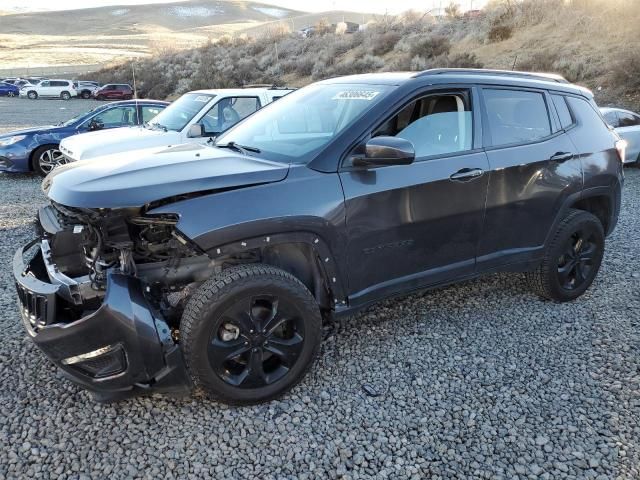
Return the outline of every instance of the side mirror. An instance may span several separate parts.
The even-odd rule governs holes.
[[[203,136],[204,132],[204,130],[203,125],[199,124],[194,124],[189,127],[187,134],[187,138],[198,138]]]
[[[407,165],[412,163],[415,159],[415,150],[412,142],[402,138],[387,136],[380,136],[369,139],[365,146],[364,156],[358,156],[353,158],[353,165],[357,167],[369,167],[399,165]]]

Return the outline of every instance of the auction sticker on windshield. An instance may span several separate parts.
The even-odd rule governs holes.
[[[336,100],[365,100],[370,101],[374,99],[380,92],[379,91],[365,90],[354,90],[352,91],[345,91],[339,92],[331,99]]]

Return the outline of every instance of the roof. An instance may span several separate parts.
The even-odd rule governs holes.
[[[332,84],[340,83],[390,85],[398,86],[412,82],[420,82],[424,84],[457,83],[485,83],[510,86],[521,86],[533,88],[540,87],[550,89],[569,92],[591,97],[592,93],[586,88],[572,84],[559,75],[544,73],[510,71],[500,70],[441,68],[427,70],[420,72],[391,72],[355,75],[334,78],[326,80],[319,83]]]
[[[234,95],[245,96],[249,94],[256,94],[261,93],[265,91],[270,91],[287,92],[294,89],[266,87],[255,87],[251,88],[232,88],[210,89],[206,89],[191,91],[186,93],[194,93],[216,95],[220,95],[221,93]]]

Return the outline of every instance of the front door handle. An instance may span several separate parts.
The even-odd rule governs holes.
[[[550,157],[550,161],[561,162],[568,161],[574,157],[574,154],[569,152],[558,152]]]
[[[450,176],[450,179],[454,181],[459,181],[463,182],[468,181],[481,177],[484,173],[483,169],[477,168],[464,168]]]

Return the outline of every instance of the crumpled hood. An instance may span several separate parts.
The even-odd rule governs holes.
[[[87,208],[111,208],[141,207],[151,202],[183,194],[232,188],[280,181],[287,177],[289,165],[236,154],[229,150],[195,144],[183,144],[175,147],[147,149],[102,157],[92,161],[70,163],[56,169],[43,180],[43,189],[50,199],[65,206]]]
[[[172,131],[166,132],[160,129],[153,130],[142,127],[124,127],[120,128],[109,129],[85,133],[70,137],[61,142],[61,151],[73,160],[85,160],[120,152],[153,147],[166,147],[180,142],[180,133]]]

